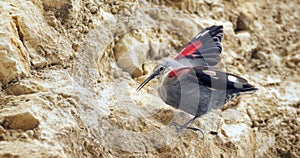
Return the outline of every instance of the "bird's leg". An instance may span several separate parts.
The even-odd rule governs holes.
[[[190,120],[183,125],[179,125],[178,123],[174,122],[172,122],[170,126],[175,126],[178,132],[182,131],[184,129],[188,128],[188,125],[195,121],[195,119],[198,117],[194,117],[194,118]]]
[[[172,122],[170,126],[175,126],[178,133],[179,131],[179,133],[182,132],[183,129],[188,129],[196,131],[198,131],[202,134],[202,138],[204,138],[204,133],[200,128],[190,127],[188,125],[194,122],[197,117],[198,119],[198,116],[196,116],[190,120],[183,125],[179,125],[178,123],[174,122]],[[214,131],[210,131],[210,134],[213,135],[218,135],[218,132]]]
[[[194,122],[197,117],[198,119],[198,116],[196,116],[190,120],[183,125],[179,125],[179,124],[175,122],[171,122],[173,123],[169,126],[175,126],[177,131],[178,132],[182,132],[183,129],[188,129],[196,131],[200,131],[200,134],[201,132],[203,138],[204,138],[204,134],[202,130],[199,128],[189,127],[188,125]]]

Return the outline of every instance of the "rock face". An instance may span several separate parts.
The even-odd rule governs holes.
[[[0,157],[299,157],[300,123],[300,70],[300,53],[299,26],[300,2],[296,0],[286,1],[250,1],[244,0],[228,1],[206,0],[129,1],[67,0],[26,0],[7,0],[0,3]],[[150,83],[139,93],[134,92],[137,86],[162,58],[175,56],[192,37],[204,28],[215,24],[224,25],[224,33],[221,69],[244,77],[260,89],[254,95],[241,97],[231,101],[221,109],[213,111],[198,119],[192,126],[202,128],[206,137],[201,140],[201,135],[192,131],[186,131],[179,137],[173,128],[169,126],[172,121],[182,123],[192,117],[185,113],[178,111],[163,103],[156,93],[156,80]],[[210,135],[208,131],[217,131],[219,135]]]
[[[114,54],[116,58],[117,64],[134,77],[138,77],[143,75],[143,70],[141,69],[142,65],[145,61],[147,54],[149,50],[149,46],[147,38],[148,37],[144,34],[140,34],[140,37],[138,38],[133,37],[129,35],[126,35],[116,43],[116,45],[114,48]]]

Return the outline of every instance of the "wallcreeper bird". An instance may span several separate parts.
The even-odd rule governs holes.
[[[137,91],[141,90],[149,81],[156,77],[158,78],[158,93],[163,101],[167,104],[184,111],[194,116],[191,120],[182,125],[175,123],[172,124],[176,126],[178,132],[184,129],[190,129],[200,131],[203,135],[203,133],[200,129],[189,127],[189,124],[193,122],[197,118],[205,114],[211,110],[221,107],[231,99],[245,93],[251,94],[258,89],[248,83],[247,80],[232,74],[220,71],[216,66],[221,59],[220,56],[222,49],[221,41],[223,37],[223,26],[212,26],[203,30],[190,41],[183,49],[175,59],[165,58],[155,67],[152,74],[145,80],[141,83],[137,89]]]

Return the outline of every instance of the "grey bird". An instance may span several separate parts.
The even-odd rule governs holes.
[[[248,83],[246,79],[232,74],[220,71],[216,66],[221,59],[220,54],[222,51],[221,41],[223,37],[223,26],[215,26],[215,25],[205,29],[195,36],[183,49],[175,59],[167,58],[163,59],[154,69],[152,74],[139,85],[136,91],[139,91],[151,80],[157,77],[159,82],[158,89],[158,93],[163,101],[167,104],[173,107],[184,111],[194,116],[191,120],[182,125],[176,123],[172,123],[177,127],[178,132],[184,129],[190,129],[200,131],[203,135],[203,132],[198,128],[189,127],[189,124],[193,122],[197,118],[205,114],[211,110],[221,107],[233,98],[245,93],[250,94],[258,89]]]

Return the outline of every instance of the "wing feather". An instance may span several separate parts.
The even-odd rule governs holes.
[[[197,66],[213,66],[217,64],[220,60],[220,53],[222,52],[222,48],[221,41],[223,37],[223,26],[215,26],[215,25],[205,29],[202,31],[191,40],[183,49],[175,59],[185,65],[192,66],[190,65]],[[218,59],[216,60],[212,60],[212,58]]]

